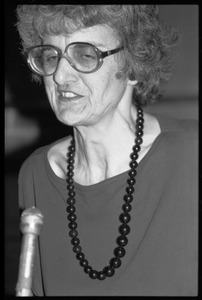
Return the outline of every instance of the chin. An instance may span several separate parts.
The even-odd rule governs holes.
[[[61,114],[57,116],[57,119],[62,123],[68,126],[70,126],[75,127],[80,125],[80,126],[84,125],[85,121],[83,117],[81,119],[81,116],[70,113],[71,114],[65,113],[67,114]]]

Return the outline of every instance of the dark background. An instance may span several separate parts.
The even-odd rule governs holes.
[[[37,148],[53,141],[70,133],[72,129],[59,123],[54,116],[49,106],[43,87],[31,81],[31,75],[26,63],[20,54],[20,46],[17,32],[14,26],[16,21],[15,14],[16,4],[12,2],[5,2],[5,114],[5,219],[5,295],[14,295],[17,279],[20,250],[20,241],[18,199],[18,189],[17,178],[20,166],[25,159]],[[178,55],[173,77],[166,89],[164,97],[161,102],[145,108],[147,112],[155,112],[179,118],[183,118],[198,119],[198,17],[199,9],[197,5],[159,5],[160,13],[161,18],[178,29],[181,36],[178,48]]]

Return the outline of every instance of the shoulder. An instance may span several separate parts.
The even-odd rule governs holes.
[[[184,119],[180,120],[175,120],[174,124],[175,124],[176,128],[176,132],[177,131],[181,133],[192,134],[197,134],[198,132],[198,122],[197,120],[193,120]]]
[[[48,161],[52,169],[57,176],[61,178],[66,178],[66,169],[67,157],[68,147],[70,146],[70,142],[72,138],[73,137],[69,136],[67,138],[60,140],[51,147],[49,149],[47,156]]]
[[[177,159],[176,163],[181,162],[185,163],[185,160],[187,160],[187,164],[193,163],[196,159],[198,154],[198,120],[177,119],[161,116],[157,116],[161,129],[161,136],[160,143],[163,148],[167,158],[171,158],[175,157]]]
[[[160,115],[155,115],[161,127],[162,131],[168,132],[185,133],[197,133],[198,131],[198,122],[197,120],[189,119],[178,119]]]
[[[19,178],[30,176],[31,173],[32,175],[33,169],[42,169],[46,162],[46,157],[51,165],[52,160],[53,161],[59,159],[59,157],[62,157],[65,151],[64,151],[66,146],[67,148],[70,142],[71,138],[70,136],[63,138],[52,143],[48,145],[43,146],[35,150],[23,163],[20,169],[19,174]]]
[[[50,147],[47,145],[45,146],[43,146],[37,149],[32,153],[26,159],[21,166],[19,173],[19,177],[25,177],[30,173],[31,173],[34,166],[40,162],[42,163],[44,154],[47,150]]]
[[[155,116],[158,121],[160,125],[161,131],[163,133],[168,137],[175,137],[179,139],[180,140],[191,141],[189,140],[195,141],[193,140],[197,141],[198,135],[198,122],[197,120],[185,119],[178,119],[157,115]]]

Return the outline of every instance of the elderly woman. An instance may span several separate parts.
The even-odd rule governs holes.
[[[37,245],[34,267],[32,293],[38,296],[169,296],[195,295],[197,291],[197,162],[197,138],[195,121],[181,121],[144,113],[142,107],[158,99],[163,85],[170,77],[172,63],[171,50],[177,39],[176,32],[159,24],[158,9],[152,5],[46,5],[24,5],[17,8],[18,21],[17,26],[22,40],[23,50],[35,80],[43,81],[50,105],[59,121],[73,128],[73,134],[37,150],[24,162],[19,174],[19,201],[21,210],[35,205],[44,215],[44,224]]]

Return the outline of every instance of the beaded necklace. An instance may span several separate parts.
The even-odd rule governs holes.
[[[75,198],[76,194],[75,192],[73,174],[74,176],[74,166],[75,144],[74,137],[71,141],[67,155],[67,185],[68,195],[66,211],[68,212],[67,218],[69,222],[68,226],[70,230],[69,235],[71,238],[71,243],[73,247],[73,251],[76,255],[76,257],[84,271],[92,279],[104,280],[108,277],[112,277],[115,273],[115,270],[121,266],[121,259],[125,256],[126,252],[125,247],[128,243],[127,235],[129,234],[130,230],[129,223],[131,219],[130,212],[132,208],[131,204],[133,200],[134,186],[136,182],[135,177],[137,173],[136,169],[138,165],[137,161],[139,152],[141,148],[140,146],[143,142],[142,135],[143,137],[144,120],[143,111],[141,107],[137,107],[136,134],[135,143],[131,150],[133,150],[130,156],[131,160],[129,164],[130,168],[127,181],[126,193],[123,198],[124,202],[122,207],[122,211],[119,217],[121,224],[118,229],[120,234],[115,241],[117,245],[113,252],[114,256],[109,260],[109,265],[105,266],[101,271],[97,271],[90,266],[88,261],[85,256],[80,245],[80,240],[78,237],[77,225],[76,220],[77,219],[76,212],[75,204],[76,202]]]

